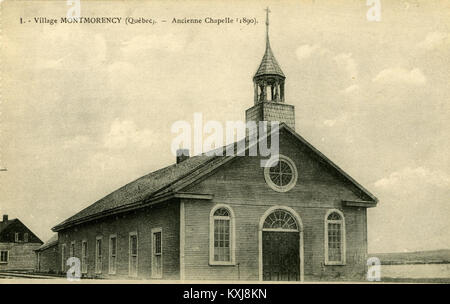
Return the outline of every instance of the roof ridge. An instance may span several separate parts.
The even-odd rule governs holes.
[[[90,215],[87,211],[99,207],[100,210],[93,212],[96,213],[101,212],[125,205],[129,205],[137,203],[158,193],[163,189],[194,171],[205,163],[214,158],[203,155],[197,155],[191,157],[180,163],[169,165],[146,174],[113,191],[92,203],[75,214],[61,222],[52,228],[53,229],[58,227],[86,217]],[[142,191],[141,187],[149,187],[143,182],[155,182],[167,179],[167,175],[162,173],[168,173],[170,176],[175,175],[174,172],[170,172],[171,168],[181,168],[180,172],[183,167],[186,167],[184,173],[174,177],[174,180],[170,180],[166,183],[162,182],[162,184],[148,191],[140,192]],[[107,202],[113,202],[122,198],[121,205],[113,207],[109,206]],[[188,165],[193,163],[192,167]],[[83,213],[88,213],[87,215],[83,215]],[[134,191],[133,190],[137,192],[129,194]],[[125,196],[121,198],[119,196]]]
[[[236,156],[241,155],[260,142],[277,130],[285,129],[334,169],[364,194],[375,202],[378,202],[377,198],[307,141],[292,129],[284,123],[280,123],[279,127],[273,129],[268,133],[258,138],[255,142],[251,142],[248,136],[242,139],[216,149],[197,155],[191,157],[178,164],[173,164],[149,173],[121,187],[95,202],[59,224],[52,228],[53,231],[57,231],[68,224],[79,221],[100,213],[143,202],[144,203],[149,199],[160,194],[165,194],[181,190],[204,176],[213,172],[229,161],[236,159]],[[234,146],[232,155],[223,154],[229,146]],[[238,144],[244,140],[244,150],[240,152]],[[218,152],[221,151],[223,155],[215,155],[214,151]],[[140,186],[146,187],[147,191],[141,191]],[[212,166],[204,167],[208,164],[212,164]],[[216,164],[212,162],[218,160]],[[137,182],[142,179],[142,183]]]
[[[15,218],[13,219],[9,219],[6,221],[1,221],[0,224],[0,232],[1,232],[5,229],[13,222],[19,219]]]

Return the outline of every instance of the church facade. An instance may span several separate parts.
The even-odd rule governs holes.
[[[269,41],[267,17],[266,51],[254,78],[254,105],[246,111],[246,121],[279,121],[279,154],[271,166],[262,167],[260,156],[219,156],[215,155],[179,156],[174,164],[143,176],[108,195],[53,228],[59,235],[58,244],[60,271],[67,272],[66,260],[70,257],[80,258],[82,276],[119,279],[130,278],[164,280],[211,280],[282,281],[359,280],[365,277],[367,253],[367,208],[376,206],[378,199],[295,132],[294,106],[286,103],[284,88],[286,78],[273,54]]]

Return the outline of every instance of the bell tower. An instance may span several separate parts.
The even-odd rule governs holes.
[[[285,103],[285,76],[280,67],[270,47],[269,34],[269,15],[270,11],[268,7],[266,10],[266,46],[264,55],[258,69],[253,78],[254,88],[254,106],[246,110],[246,121],[277,121],[280,123],[284,123],[295,130],[295,117],[294,106]]]

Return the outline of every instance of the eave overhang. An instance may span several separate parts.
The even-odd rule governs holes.
[[[89,216],[76,220],[70,222],[64,223],[57,225],[50,230],[57,232],[67,228],[88,222],[103,218],[109,216],[118,214],[143,208],[157,204],[175,198],[187,199],[208,200],[212,200],[214,196],[213,194],[190,193],[186,192],[172,192],[156,196],[137,202],[126,205]]]
[[[377,203],[377,201],[372,201],[354,200],[342,200],[342,202],[343,206],[350,207],[358,207],[367,208],[376,207]]]

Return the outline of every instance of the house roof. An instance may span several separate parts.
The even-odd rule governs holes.
[[[96,218],[104,216],[113,211],[127,210],[128,207],[144,206],[153,200],[160,198],[164,200],[169,197],[167,194],[178,192],[207,174],[213,172],[223,165],[236,157],[238,148],[242,142],[245,150],[250,148],[248,138],[242,140],[206,153],[201,155],[191,157],[178,164],[174,164],[148,174],[122,187],[94,203],[51,229],[54,231],[58,231],[67,227]],[[282,123],[280,126],[280,132],[283,128],[290,133],[297,139],[306,145],[311,151],[328,164],[370,199],[371,201],[376,203],[378,199],[319,151],[310,144],[286,124]],[[212,153],[214,151],[226,151],[229,147],[233,147],[234,151],[233,156],[217,156]],[[266,139],[262,136],[259,141]],[[226,155],[225,152],[220,155]]]
[[[19,225],[27,229],[29,234],[38,241],[38,242],[43,243],[37,235],[32,231],[21,221],[17,218],[13,219],[9,219],[6,221],[0,221],[0,239],[3,232],[4,233],[8,234],[7,228],[10,227],[11,229],[15,229],[15,226],[17,229],[17,225]]]
[[[4,221],[0,221],[0,233],[8,226],[13,222],[17,220],[18,219],[9,219],[11,220]]]
[[[56,226],[52,230],[57,231],[66,225],[84,218],[113,209],[118,208],[137,203],[142,202],[143,199],[151,197],[175,181],[181,178],[192,171],[210,161],[215,157],[210,156],[200,155],[191,157],[180,163],[171,165],[150,173],[131,182],[99,200]]]
[[[56,245],[58,244],[58,234],[54,234],[51,238],[37,249],[34,251],[41,251]]]

